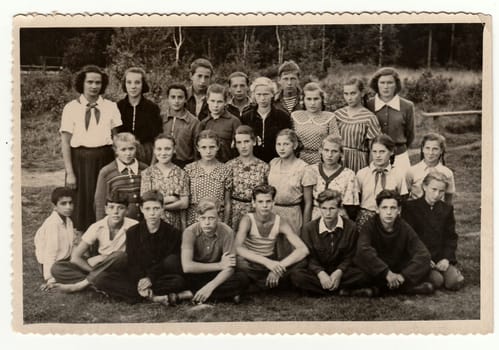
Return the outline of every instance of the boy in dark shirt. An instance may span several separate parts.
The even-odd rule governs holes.
[[[194,294],[193,302],[202,303],[209,299],[222,299],[232,297],[237,301],[240,295],[246,288],[249,282],[245,274],[241,272],[235,272],[236,259],[234,245],[234,234],[231,228],[220,220],[218,215],[219,205],[214,199],[203,199],[197,204],[198,221],[186,229],[183,234],[181,250],[181,258],[183,270],[189,287]]]
[[[443,201],[448,184],[448,179],[443,173],[433,170],[423,179],[423,187],[424,193],[423,197],[412,201],[408,201],[404,206],[402,213],[402,217],[411,225],[431,253],[431,271],[429,281],[437,288],[444,287],[450,290],[457,290],[461,288],[465,279],[456,267],[457,262],[455,252],[456,252],[458,236],[455,230],[455,221],[453,207]]]
[[[338,290],[340,285],[344,286],[343,275],[352,262],[355,251],[357,239],[357,232],[355,224],[350,220],[339,215],[342,204],[342,194],[336,190],[327,189],[318,195],[317,200],[322,217],[305,224],[302,230],[302,238],[310,252],[307,268],[297,268],[292,270],[290,277],[294,286],[301,290],[318,295],[327,295]]]
[[[157,191],[149,191],[142,195],[140,208],[145,220],[128,229],[126,236],[126,242],[127,268],[123,271],[111,271],[102,273],[94,283],[97,289],[105,292],[114,297],[133,303],[146,299],[155,302],[174,305],[178,299],[186,299],[192,297],[191,293],[187,291],[185,281],[181,275],[181,268],[179,255],[180,251],[181,235],[179,231],[169,224],[160,219],[163,208],[163,196]],[[175,293],[186,290],[179,296]]]
[[[357,282],[364,287],[374,287],[370,292],[366,289],[366,296],[376,295],[379,290],[397,290],[403,293],[416,294],[430,294],[434,292],[433,284],[425,282],[430,272],[430,254],[413,229],[403,220],[399,216],[401,209],[401,199],[397,192],[390,190],[383,190],[376,197],[377,215],[368,220],[360,230],[354,262],[359,269],[353,268],[348,274],[353,275],[357,274]],[[351,275],[352,283],[355,277]]]

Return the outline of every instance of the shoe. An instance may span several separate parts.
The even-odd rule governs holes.
[[[433,294],[435,290],[434,286],[429,282],[424,282],[422,283],[417,285],[409,288],[406,290],[406,293],[411,294]]]
[[[351,294],[351,290],[344,288],[343,288],[339,290],[338,295],[341,296],[350,296]]]
[[[365,297],[369,298],[374,297],[379,295],[379,289],[375,287],[371,288],[365,288],[355,289],[350,292],[351,297],[352,296],[361,297]]]
[[[233,303],[237,305],[241,303],[241,296],[239,295],[235,295],[233,298]]]
[[[175,293],[169,293],[168,296],[168,302],[170,306],[176,306],[177,304],[177,294]]]

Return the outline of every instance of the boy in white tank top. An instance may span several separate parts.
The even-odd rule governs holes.
[[[235,241],[235,245],[238,256],[237,263],[237,268],[245,272],[249,278],[253,287],[249,289],[263,290],[277,287],[289,274],[289,268],[305,258],[308,254],[308,249],[297,234],[285,220],[272,212],[276,190],[273,186],[261,185],[254,188],[251,201],[256,212],[247,214],[241,219]],[[294,249],[289,255],[279,261],[275,256],[275,249],[276,239],[279,234],[284,234]]]

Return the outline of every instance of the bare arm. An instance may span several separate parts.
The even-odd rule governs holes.
[[[71,257],[71,262],[79,267],[84,270],[89,272],[93,269],[83,257],[83,254],[88,251],[89,247],[90,247],[86,242],[82,241],[81,241],[77,247],[73,250]]]
[[[189,203],[188,202],[189,197],[187,196],[181,196],[178,200],[165,204],[164,205],[164,209],[170,211],[187,209]]]
[[[304,199],[303,220],[303,224],[304,224],[308,223],[311,219],[313,203],[313,186],[306,186],[303,188],[304,194]]]
[[[287,256],[287,257],[280,261],[280,264],[286,268],[304,259],[309,253],[308,249],[304,243],[291,227],[285,220],[281,220],[280,227],[280,233],[284,234],[292,246],[295,248],[292,253]]]
[[[229,190],[225,190],[224,195],[224,223],[230,225],[231,207],[231,191]]]
[[[76,178],[73,169],[72,165],[71,150],[70,142],[73,134],[66,132],[61,132],[61,148],[66,174],[66,185],[74,190],[76,187]]]
[[[268,265],[274,261],[272,260],[254,253],[243,246],[243,244],[251,227],[251,222],[249,217],[246,214],[241,220],[239,226],[234,245],[238,255],[250,261],[255,262],[264,266],[270,269]]]

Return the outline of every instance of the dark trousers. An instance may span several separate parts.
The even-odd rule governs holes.
[[[249,280],[249,285],[246,293],[252,293],[259,292],[267,290],[274,289],[267,286],[266,283],[267,278],[270,272],[266,267],[257,263],[249,261],[239,256],[237,258],[237,270],[245,274]],[[278,289],[290,289],[292,286],[289,279],[290,273],[293,269],[293,267],[289,267],[284,273],[279,280]],[[273,260],[277,260],[275,256],[272,256],[267,258],[269,258]]]
[[[302,291],[315,295],[330,295],[338,291],[331,291],[323,289],[319,279],[315,273],[305,268],[296,268],[290,271],[290,279],[293,286]],[[344,272],[341,279],[339,288],[359,288],[364,284],[369,283],[370,280],[366,274],[359,270],[351,270],[349,269]]]
[[[138,280],[132,279],[127,269],[109,269],[99,275],[94,281],[94,285],[98,289],[105,292],[112,297],[133,304],[144,300],[139,294],[137,289],[138,285]],[[187,289],[187,285],[184,278],[179,273],[181,270],[180,261],[178,255],[169,255],[163,261],[165,269],[163,274],[153,279],[151,289],[155,295],[166,295],[170,293],[176,293]]]
[[[91,283],[102,273],[108,269],[121,270],[126,267],[126,255],[122,252],[114,252],[108,256],[102,261],[94,266],[93,267],[92,271],[89,272],[82,269],[77,265],[70,262],[69,260],[59,261],[54,264],[51,269],[51,273],[52,275],[58,283],[67,284],[73,284],[82,281],[86,279]]]
[[[211,295],[209,299],[218,300],[227,299],[237,295],[241,295],[247,288],[250,282],[248,276],[241,271],[236,270],[227,280],[216,288]],[[206,272],[208,273],[189,274],[185,274],[184,277],[189,288],[194,294],[217,276],[219,272]]]

